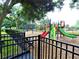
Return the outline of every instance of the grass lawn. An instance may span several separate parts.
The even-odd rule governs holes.
[[[11,40],[9,41],[5,41],[3,45],[7,45],[3,47],[2,50],[2,55],[0,52],[0,59],[1,59],[1,54],[2,56],[2,58],[9,56],[12,56],[17,54],[17,52],[18,54],[21,49],[19,46],[16,45],[12,46],[14,45],[10,46],[11,44],[16,44],[16,42],[12,40],[12,38],[11,37],[7,38],[8,37],[4,37],[0,39],[5,40]],[[8,34],[5,32],[1,32],[1,34]],[[9,46],[7,46],[8,44]]]
[[[79,36],[79,31],[71,31],[68,33],[73,34]]]
[[[2,31],[1,34],[8,34],[6,32]]]

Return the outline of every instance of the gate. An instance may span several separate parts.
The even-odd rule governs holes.
[[[16,37],[15,40],[14,39],[14,38],[10,37],[10,35],[5,34],[7,35],[2,35],[1,37],[2,41],[1,39],[0,43],[3,42],[3,44],[0,44],[0,59],[79,59],[79,46],[74,45],[67,43],[54,40],[48,38],[44,38],[39,35],[39,36],[24,37],[22,37],[16,41],[18,41],[18,43],[15,41],[17,39]],[[25,45],[23,47],[19,46],[21,45]],[[21,41],[19,43],[19,40],[23,40]]]

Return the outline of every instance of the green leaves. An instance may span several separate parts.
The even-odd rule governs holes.
[[[3,6],[4,5],[0,4],[0,16],[3,12]]]
[[[72,0],[70,3],[70,8],[75,8],[79,9],[79,0]]]
[[[16,4],[12,7],[11,12],[11,14],[15,16],[15,17],[19,17],[17,16],[23,12],[23,8],[21,4],[19,3],[17,4]]]
[[[12,7],[12,9],[9,9],[12,12],[10,13],[10,17],[9,17],[11,20],[15,19],[15,22],[17,19],[18,21],[20,23],[20,22],[34,21],[36,18],[38,20],[42,19],[43,17],[45,17],[45,15],[48,11],[53,10],[54,11],[54,7],[56,7],[60,9],[63,7],[64,3],[63,2],[64,2],[64,0],[54,0],[52,1],[52,0],[49,1],[49,0],[12,0],[9,6],[8,6],[8,4],[6,4],[10,2],[10,0],[6,0],[6,2],[4,3],[5,4],[0,6],[0,14],[2,14],[3,13],[3,7],[4,7],[4,5],[7,5],[7,7],[4,8],[6,11],[9,7]],[[78,0],[72,0],[71,4],[70,4],[72,8],[74,7],[77,6],[77,8],[79,8],[78,6],[79,6],[79,1]],[[42,2],[42,3],[39,3],[39,2]],[[8,2],[9,1],[9,2]],[[13,7],[12,6],[13,6]]]
[[[2,27],[8,28],[13,27],[17,26],[15,25],[15,21],[14,20],[10,20],[10,18],[6,17],[3,22],[2,25]]]

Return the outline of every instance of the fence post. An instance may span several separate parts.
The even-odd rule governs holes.
[[[40,40],[41,36],[39,34],[38,36],[38,59],[40,59]]]

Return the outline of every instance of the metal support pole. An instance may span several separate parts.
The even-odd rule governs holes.
[[[40,59],[40,38],[41,36],[39,34],[38,39],[38,59]]]
[[[50,35],[51,27],[51,20],[49,20],[49,37],[50,39]]]

